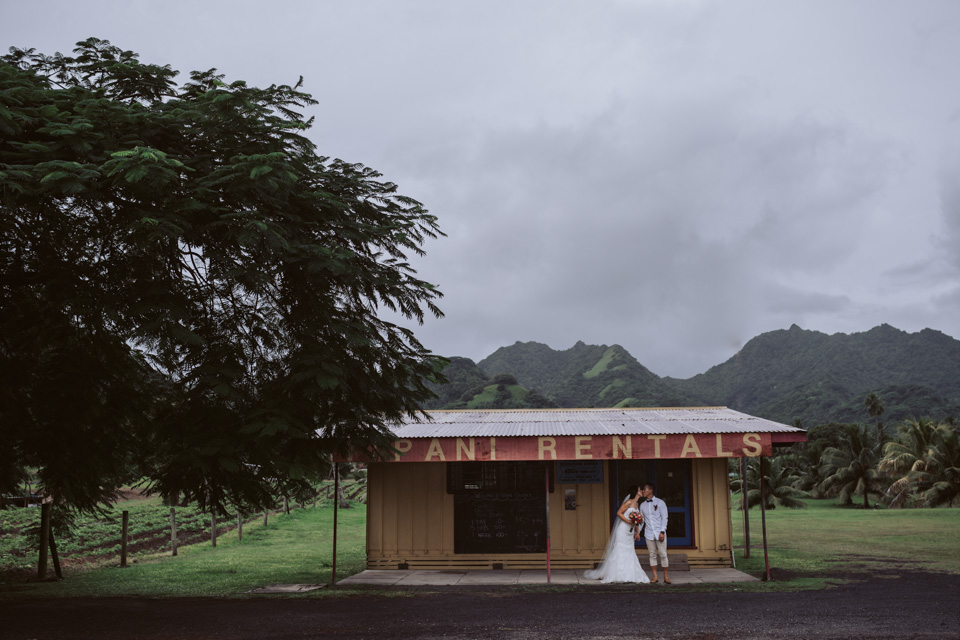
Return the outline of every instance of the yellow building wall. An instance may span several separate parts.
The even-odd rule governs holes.
[[[547,554],[454,554],[454,497],[446,491],[446,463],[419,463],[373,463],[368,466],[367,563],[368,568],[544,568]],[[611,519],[608,483],[593,484],[556,484],[550,500],[551,566],[558,568],[590,568],[601,559],[609,537]],[[679,549],[677,553],[686,553],[691,565],[729,566],[731,538],[726,468],[724,459],[702,459],[692,461],[694,549]],[[565,489],[577,489],[577,510],[564,510]]]
[[[731,528],[729,483],[728,484],[727,458],[712,458],[693,461],[691,471],[693,506],[692,518],[693,522],[695,548],[682,550],[687,554],[689,563],[695,566],[731,566],[732,533]]]

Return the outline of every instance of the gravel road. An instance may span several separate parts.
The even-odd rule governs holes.
[[[563,590],[527,589],[509,587],[406,590],[396,595],[356,594],[342,597],[300,598],[264,596],[253,599],[143,599],[129,598],[48,600],[0,598],[0,640],[139,639],[240,639],[374,638],[384,640],[405,638],[683,638],[687,639],[754,638],[960,638],[960,575],[902,571],[859,576],[857,582],[830,589],[787,593],[712,592],[667,586],[576,587]]]

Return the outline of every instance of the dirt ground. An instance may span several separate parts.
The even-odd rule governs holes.
[[[572,588],[562,590],[512,587],[405,590],[392,596],[370,593],[340,597],[300,598],[265,596],[252,599],[148,599],[0,600],[0,640],[55,639],[239,639],[375,638],[379,640],[398,638],[679,638],[705,640],[727,638],[960,638],[960,576],[945,573],[891,572],[857,576],[857,582],[826,590],[785,593],[712,592],[659,585]]]

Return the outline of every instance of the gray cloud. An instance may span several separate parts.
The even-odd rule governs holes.
[[[372,165],[439,216],[448,237],[431,242],[416,268],[445,292],[446,319],[427,322],[417,333],[434,352],[478,358],[517,340],[535,340],[566,349],[576,341],[621,344],[659,375],[690,376],[724,360],[758,332],[798,325],[828,332],[865,330],[884,321],[911,331],[929,326],[960,337],[960,180],[960,89],[953,80],[960,51],[960,6],[949,0],[911,3],[862,1],[832,3],[743,1],[460,3],[410,2],[225,3],[61,2],[10,4],[0,29],[2,42],[65,51],[78,39],[94,34],[183,70],[214,67],[255,84],[295,81],[300,74],[319,101],[312,135],[324,153]]]

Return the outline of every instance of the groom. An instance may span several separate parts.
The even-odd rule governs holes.
[[[666,533],[668,516],[666,503],[654,495],[657,487],[652,483],[644,484],[643,495],[639,508],[644,520],[644,535],[649,554],[652,576],[651,583],[658,583],[658,555],[663,571],[665,584],[671,584],[668,572],[667,542]],[[635,536],[636,541],[640,539],[638,532]]]

